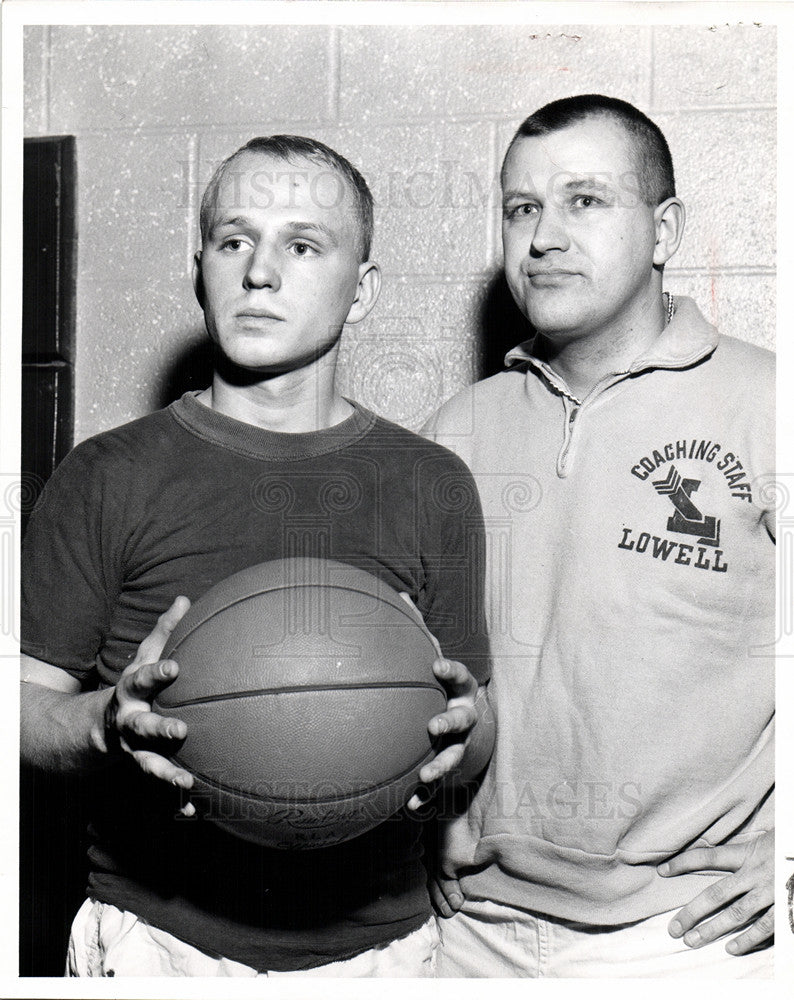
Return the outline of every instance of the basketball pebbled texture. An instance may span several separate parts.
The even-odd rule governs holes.
[[[172,760],[195,776],[191,798],[200,814],[237,836],[270,847],[289,849],[319,848],[352,839],[388,819],[403,806],[418,785],[418,770],[434,754],[427,728],[430,718],[446,708],[446,693],[431,669],[438,648],[417,612],[388,585],[361,569],[328,560],[288,559],[255,565],[222,581],[196,601],[174,631],[162,655],[179,663],[178,678],[156,697],[153,708],[158,714],[183,719],[189,733]]]

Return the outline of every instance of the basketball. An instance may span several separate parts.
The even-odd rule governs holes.
[[[366,571],[328,560],[290,559],[258,564],[223,580],[195,602],[173,632],[162,656],[178,662],[178,677],[155,698],[154,712],[184,720],[188,734],[172,760],[195,776],[190,798],[199,814],[239,837],[268,847],[309,850],[336,844],[366,832],[395,814],[417,789],[419,768],[434,755],[427,722],[446,707],[446,693],[432,671],[437,646],[418,614],[396,591]]]

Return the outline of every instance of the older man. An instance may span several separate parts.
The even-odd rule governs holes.
[[[671,156],[660,129],[629,103],[586,94],[548,104],[521,124],[507,151],[502,172],[505,273],[512,295],[536,334],[506,355],[508,370],[463,392],[439,410],[427,431],[462,456],[476,475],[488,532],[494,701],[500,728],[492,764],[467,813],[447,828],[443,909],[457,912],[442,924],[442,976],[559,976],[768,975],[773,892],[773,697],[774,525],[763,481],[774,463],[773,357],[763,350],[718,334],[690,300],[663,292],[663,268],[681,243],[685,212],[675,190]]]

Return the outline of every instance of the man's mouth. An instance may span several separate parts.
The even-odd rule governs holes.
[[[567,284],[568,281],[575,277],[579,277],[579,273],[567,270],[550,269],[548,270],[538,270],[527,272],[530,285],[536,288],[551,288]]]
[[[272,320],[281,321],[283,318],[265,309],[250,308],[240,311],[236,314],[237,318],[245,320]]]
[[[527,272],[530,279],[555,278],[576,276],[579,272],[563,269],[536,269]]]

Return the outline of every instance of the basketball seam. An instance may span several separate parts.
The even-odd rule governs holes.
[[[297,685],[272,688],[255,689],[198,697],[175,702],[164,702],[161,696],[158,700],[162,707],[170,709],[217,702],[272,695],[318,692],[365,690],[400,689],[427,689],[442,692],[439,686],[431,682],[413,681],[349,683],[327,684]]]
[[[402,772],[376,784],[366,786],[358,791],[324,798],[299,798],[268,794],[266,800],[263,795],[259,795],[229,786],[194,770],[190,772],[211,788],[261,804],[274,803],[299,806],[303,805],[324,805],[358,799],[398,782],[431,758],[434,752],[432,747]],[[178,755],[173,755],[171,760],[180,766],[189,768]]]
[[[430,635],[424,622],[410,614],[410,610],[406,603],[397,596],[393,597],[389,595],[374,594],[362,588],[350,585],[338,585],[323,583],[284,583],[256,591],[239,598],[230,599],[222,607],[218,608],[189,628],[185,635],[180,638],[172,649],[166,655],[172,657],[178,648],[194,631],[219,614],[238,604],[264,594],[287,590],[302,589],[328,589],[364,595],[386,603],[409,619],[412,623],[420,626],[426,639],[430,640]]]

